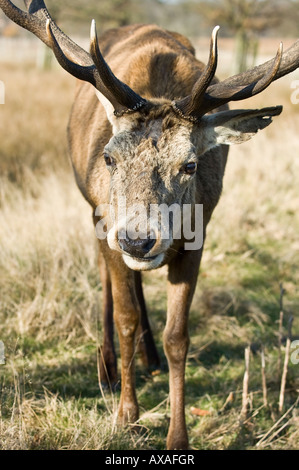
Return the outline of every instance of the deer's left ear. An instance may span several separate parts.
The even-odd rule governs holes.
[[[203,131],[203,135],[202,135],[204,151],[206,151],[220,144],[227,144],[225,145],[238,144],[244,142],[250,139],[260,130],[268,126],[272,121],[272,117],[280,114],[282,110],[282,106],[277,106],[255,110],[234,110],[221,112],[211,115],[207,115],[202,118],[200,126]]]

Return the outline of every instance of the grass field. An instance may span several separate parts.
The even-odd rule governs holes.
[[[0,366],[0,449],[164,449],[169,418],[168,375],[162,348],[162,337],[166,306],[165,269],[144,275],[145,293],[151,321],[163,365],[160,375],[148,375],[137,358],[137,387],[140,406],[140,432],[118,428],[114,420],[120,393],[101,392],[98,386],[96,348],[101,342],[101,287],[96,265],[95,240],[89,207],[77,190],[68,161],[65,130],[75,87],[74,80],[59,70],[36,72],[30,65],[19,68],[11,65],[1,67],[1,79],[6,85],[6,104],[0,106],[0,336],[5,346],[6,364]],[[299,105],[290,104],[291,78],[285,78],[265,92],[243,104],[245,108],[284,104],[285,111],[273,124],[248,143],[232,148],[225,177],[223,195],[209,227],[206,247],[190,317],[191,342],[186,371],[186,413],[191,449],[299,449],[298,412],[299,366],[289,361],[284,408],[285,416],[279,423],[278,402],[281,374],[278,367],[278,330],[280,283],[284,284],[285,335],[289,316],[294,315],[293,336],[299,335],[299,239],[299,169],[298,146]],[[249,386],[249,413],[245,423],[240,423],[244,366],[244,347],[252,345]],[[265,348],[268,406],[263,405],[259,344]],[[191,414],[191,406],[207,411],[208,415],[199,417]]]

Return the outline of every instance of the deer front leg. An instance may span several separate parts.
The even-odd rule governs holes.
[[[158,354],[153,336],[148,318],[146,306],[144,297],[143,293],[141,272],[135,272],[135,283],[136,293],[140,308],[141,314],[140,323],[138,333],[138,349],[141,354],[141,358],[143,363],[147,368],[150,371],[156,370],[160,368],[160,359]]]
[[[121,260],[122,264],[116,270],[114,266],[110,268],[114,309],[114,318],[117,329],[119,339],[121,359],[121,392],[120,403],[118,413],[119,420],[123,424],[136,421],[139,415],[138,406],[135,389],[135,369],[134,365],[135,345],[135,338],[140,316],[140,311],[135,289],[134,278],[134,274]]]
[[[167,357],[169,369],[170,406],[171,412],[170,425],[167,438],[167,449],[188,449],[188,438],[185,420],[184,397],[184,387],[185,365],[189,342],[188,327],[188,314],[195,288],[201,256],[201,252],[189,251],[179,255],[169,264],[168,287],[168,299],[167,320],[163,340],[165,353]]]
[[[111,284],[110,276],[107,267],[103,254],[99,250],[98,260],[103,296],[103,347],[99,349],[100,360],[99,367],[99,376],[102,386],[109,386],[113,388],[117,382],[117,362],[113,338],[114,334],[113,319],[113,304]]]

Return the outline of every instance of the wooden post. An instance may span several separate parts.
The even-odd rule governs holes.
[[[280,377],[281,372],[282,358],[281,345],[282,345],[283,325],[283,319],[284,315],[283,310],[283,296],[285,292],[284,288],[282,283],[280,283],[280,307],[279,324],[279,328],[278,345],[279,349],[278,364],[278,373]]]
[[[280,395],[279,398],[279,413],[282,413],[283,408],[284,404],[285,389],[287,376],[289,357],[290,357],[291,335],[291,331],[292,327],[293,317],[291,316],[289,320],[288,333],[288,335],[286,343],[286,347],[284,364],[281,381]]]
[[[243,381],[242,405],[241,414],[241,419],[242,421],[246,420],[247,416],[248,406],[249,399],[248,401],[248,393],[249,375],[250,355],[250,346],[249,346],[245,348],[245,371]]]
[[[268,406],[267,397],[267,386],[266,382],[265,365],[265,360],[264,349],[262,345],[261,352],[261,364],[262,382],[263,396],[263,400],[264,406]]]

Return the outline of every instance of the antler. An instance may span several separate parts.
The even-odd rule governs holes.
[[[209,76],[210,80],[207,86],[204,82],[201,90],[199,90],[202,75],[195,84],[190,95],[178,101],[173,102],[173,107],[184,117],[192,121],[198,121],[203,115],[216,108],[231,101],[236,101],[246,99],[259,93],[269,86],[275,80],[293,71],[299,67],[299,39],[283,54],[282,52],[283,48],[281,42],[275,58],[265,63],[250,70],[236,75],[214,85],[209,85],[213,77]],[[217,63],[217,32],[214,28],[211,44],[209,63],[203,75],[205,74],[211,62]]]
[[[121,115],[125,112],[136,110],[144,106],[147,102],[113,74],[101,53],[98,44],[95,22],[92,22],[91,35],[90,54],[84,50],[63,33],[53,20],[50,15],[43,0],[24,0],[28,12],[24,12],[8,0],[0,0],[0,6],[6,15],[13,21],[34,34],[53,50],[62,67],[77,78],[89,82],[109,100],[114,107],[116,115]],[[190,95],[172,103],[175,111],[185,118],[195,122],[199,120],[203,115],[216,108],[231,101],[243,100],[259,93],[269,86],[271,82],[291,72],[299,67],[299,39],[282,55],[282,43],[280,45],[275,59],[269,61],[248,71],[231,77],[219,83],[211,85],[217,67],[217,35],[219,28],[218,26],[213,30],[211,42],[209,61],[204,71],[195,84]]]
[[[191,120],[196,121],[198,117],[201,113],[202,104],[205,98],[205,94],[206,90],[210,84],[215,75],[217,64],[218,53],[217,46],[217,36],[219,28],[221,27],[217,26],[213,29],[212,36],[210,46],[210,51],[208,63],[203,72],[193,87],[192,91],[190,95],[178,101],[173,102],[173,106],[178,113],[183,117],[187,117]]]
[[[118,79],[113,73],[103,57],[98,46],[95,22],[92,22],[91,33],[91,37],[90,54],[79,46],[63,33],[53,20],[50,15],[43,0],[24,0],[28,12],[23,11],[17,7],[9,0],[0,0],[0,6],[6,15],[17,24],[33,33],[48,46],[52,49],[58,61],[63,68],[71,74],[80,79],[89,82],[109,100],[113,106],[116,114],[120,115],[127,111],[133,111],[145,105],[147,101],[137,94],[129,87]]]

